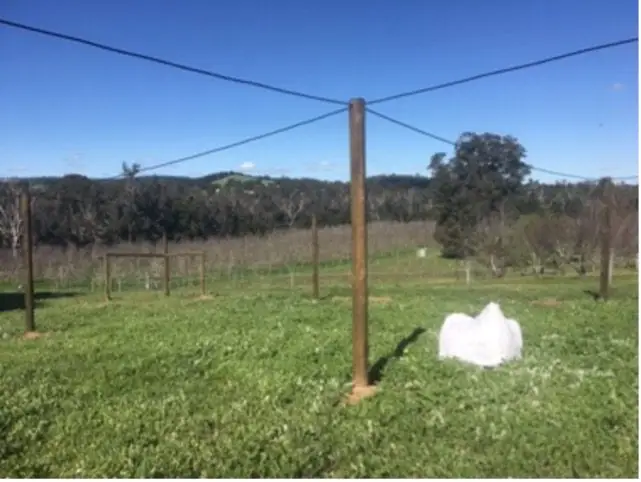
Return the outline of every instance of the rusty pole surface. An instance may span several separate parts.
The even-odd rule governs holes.
[[[313,270],[312,275],[313,299],[319,299],[319,246],[318,233],[317,220],[315,214],[312,217],[312,224],[311,228],[312,236],[312,260]]]
[[[610,262],[612,234],[611,217],[611,211],[612,207],[610,186],[606,184],[604,191],[604,205],[602,217],[601,236],[601,248],[600,291],[599,295],[602,300],[607,301],[609,297],[611,272],[610,271],[612,267]]]
[[[108,252],[104,256],[104,268],[105,288],[104,292],[105,296],[105,301],[111,301],[111,270],[110,268],[111,256]]]
[[[349,109],[350,153],[351,175],[350,195],[351,199],[352,253],[352,345],[353,367],[353,388],[367,387],[369,383],[368,376],[368,298],[367,275],[367,244],[365,164],[365,100],[360,98],[350,100]]]
[[[163,243],[164,265],[164,277],[163,281],[164,289],[164,295],[169,297],[170,293],[170,261],[167,232],[164,232],[162,241]]]
[[[24,293],[25,315],[25,332],[36,332],[34,310],[34,290],[33,267],[33,243],[31,201],[29,189],[27,186],[23,191],[21,197],[21,208],[23,220],[23,226],[22,247],[24,254]]]

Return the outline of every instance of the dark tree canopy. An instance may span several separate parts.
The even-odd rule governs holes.
[[[350,220],[349,184],[344,182],[250,176],[232,172],[222,172],[197,178],[146,176],[138,165],[123,164],[121,178],[97,180],[74,174],[56,178],[38,178],[0,182],[0,247],[10,248],[17,257],[22,226],[18,202],[19,190],[27,181],[32,193],[34,218],[34,239],[37,244],[80,247],[90,245],[159,240],[164,232],[174,241],[266,234],[279,229],[308,228],[314,215],[320,226],[348,224]],[[405,222],[433,219],[437,226],[435,236],[445,256],[459,258],[480,257],[493,266],[540,262],[562,263],[575,258],[588,259],[598,239],[602,186],[588,183],[547,185],[527,180],[530,170],[524,162],[526,151],[515,138],[487,133],[483,134],[465,133],[459,139],[451,159],[442,153],[433,155],[429,166],[430,176],[385,175],[368,178],[367,208],[369,220]],[[637,248],[638,196],[637,186],[614,185],[616,248],[633,254]],[[431,242],[431,234],[426,233],[426,243]]]
[[[524,180],[530,173],[530,169],[524,162],[526,150],[515,138],[487,133],[483,134],[465,133],[457,141],[454,156],[447,160],[444,153],[434,154],[429,165],[437,227],[435,237],[443,246],[443,254],[447,257],[464,257],[474,254],[477,246],[474,240],[476,231],[480,223],[496,214],[504,223],[508,208],[513,206],[517,199],[524,195]]]

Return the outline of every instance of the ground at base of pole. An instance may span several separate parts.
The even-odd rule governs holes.
[[[45,334],[40,332],[34,331],[28,331],[23,334],[23,339],[28,340],[33,340],[38,339],[44,336],[45,336]]]
[[[362,400],[369,397],[373,396],[376,392],[376,385],[369,385],[367,386],[354,386],[351,393],[348,396],[346,400],[346,404],[350,405],[354,405],[358,403]]]

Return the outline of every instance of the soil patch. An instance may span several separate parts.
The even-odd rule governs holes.
[[[371,296],[367,299],[370,303],[379,304],[388,304],[392,302],[392,298],[384,296],[382,297],[375,296]],[[334,301],[351,302],[352,298],[343,296],[336,296],[331,299]]]
[[[372,396],[376,393],[376,388],[373,384],[368,386],[360,387],[354,387],[345,402],[348,405],[354,405],[358,403],[365,398],[368,398]]]
[[[546,298],[544,299],[536,300],[532,302],[532,304],[541,306],[552,307],[556,307],[561,306],[562,302],[554,298]]]

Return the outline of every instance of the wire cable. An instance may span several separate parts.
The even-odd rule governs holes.
[[[137,171],[137,174],[147,172],[182,163],[202,157],[239,147],[253,142],[271,137],[275,135],[293,130],[297,128],[312,124],[347,111],[347,108],[341,108],[316,117],[298,122],[266,133],[251,137],[225,145],[179,158],[172,160],[144,167]],[[124,174],[121,173],[108,179],[120,179]]]
[[[373,105],[403,98],[417,95],[471,82],[485,78],[501,75],[558,61],[585,54],[617,47],[638,42],[638,37],[631,38],[585,48],[530,62],[483,73],[464,78],[410,91],[405,92],[384,97],[368,102],[369,105]]]
[[[381,113],[366,107],[366,111],[375,116],[394,124],[430,138],[450,145],[455,147],[458,146],[456,142],[434,134],[421,129]],[[560,172],[534,166],[533,164],[523,163],[532,170],[554,176],[560,177],[577,179],[585,181],[597,181],[598,179],[584,177],[579,175]],[[638,175],[631,176],[615,177],[613,179],[622,181],[629,180],[638,179]]]
[[[68,41],[81,44],[117,54],[140,59],[185,71],[194,73],[234,83],[246,85],[287,95],[338,105],[346,105],[347,102],[320,96],[305,93],[270,85],[261,82],[239,78],[203,69],[190,66],[176,62],[111,46],[74,36],[27,25],[5,19],[0,18],[0,25],[6,26]]]

